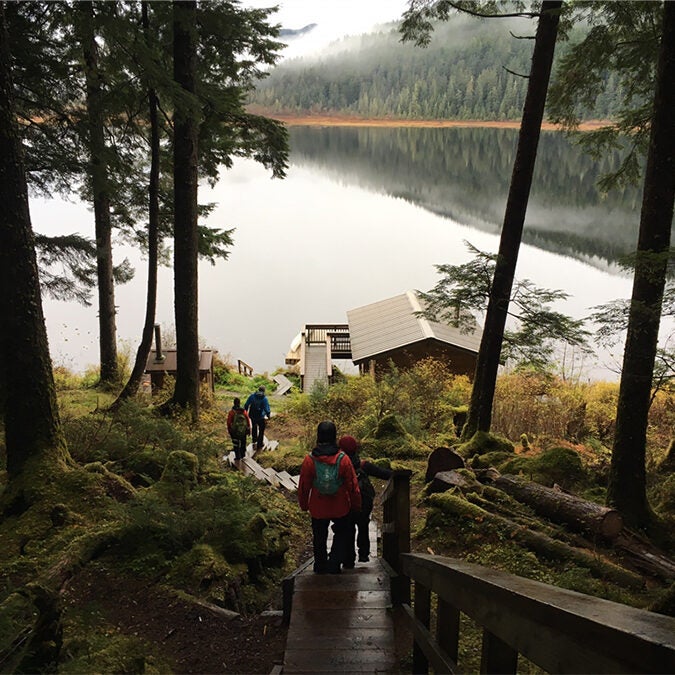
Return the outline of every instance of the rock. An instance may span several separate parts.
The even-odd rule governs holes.
[[[428,459],[427,469],[424,482],[428,483],[433,480],[437,473],[465,467],[464,459],[450,448],[443,447],[439,447],[432,452]]]

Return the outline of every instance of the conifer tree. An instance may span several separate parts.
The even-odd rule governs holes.
[[[3,206],[0,210],[0,402],[4,423],[8,475],[14,479],[35,459],[66,460],[67,452],[61,431],[49,350],[40,294],[39,281],[19,132],[15,113],[9,42],[5,21],[5,2],[0,4],[0,201]]]

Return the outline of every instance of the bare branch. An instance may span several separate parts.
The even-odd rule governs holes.
[[[528,75],[515,72],[504,66],[502,66],[502,68],[512,75],[526,79],[528,79],[531,77]]]

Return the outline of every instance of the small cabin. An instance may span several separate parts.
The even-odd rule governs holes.
[[[472,332],[465,332],[451,325],[428,320],[418,314],[424,309],[421,300],[414,291],[408,291],[400,295],[351,310],[347,312],[351,343],[352,359],[361,374],[369,373],[374,376],[379,372],[388,369],[391,363],[402,370],[411,367],[415,362],[428,357],[433,357],[448,363],[452,372],[473,378],[482,334],[478,325]]]
[[[155,348],[150,352],[146,364],[145,373],[150,375],[151,387],[153,393],[164,386],[166,375],[175,377],[177,366],[177,349],[162,349],[159,326],[155,324]],[[213,392],[215,390],[214,363],[214,356],[219,352],[211,349],[204,349],[200,351],[199,370],[199,378],[201,383],[206,383]]]

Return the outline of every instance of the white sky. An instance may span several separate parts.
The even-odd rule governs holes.
[[[242,6],[259,8],[276,6],[280,9],[270,17],[271,23],[279,23],[285,29],[299,29],[311,23],[318,24],[311,33],[290,42],[283,55],[290,57],[308,53],[317,50],[346,35],[357,35],[368,32],[377,25],[393,21],[399,21],[408,5],[407,0],[281,0],[275,3],[268,0],[242,0]]]

